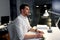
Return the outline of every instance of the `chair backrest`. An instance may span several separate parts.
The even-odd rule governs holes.
[[[14,40],[18,39],[16,29],[14,24],[12,23],[10,23],[7,28],[8,28],[8,31],[10,36],[10,40]]]

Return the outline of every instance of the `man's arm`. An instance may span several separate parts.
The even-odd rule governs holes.
[[[43,34],[39,33],[35,34],[26,34],[24,35],[24,39],[28,39],[35,38],[42,38],[43,36]]]
[[[35,28],[30,28],[29,32],[30,31],[39,33],[43,33],[44,35],[44,32],[39,30]]]
[[[35,28],[30,28],[30,30],[28,31],[36,32],[37,29]]]

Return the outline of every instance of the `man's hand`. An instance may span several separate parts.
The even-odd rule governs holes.
[[[43,34],[41,33],[37,33],[36,37],[37,36],[36,38],[43,38]]]
[[[40,33],[44,34],[44,32],[36,29],[35,31],[38,33]]]

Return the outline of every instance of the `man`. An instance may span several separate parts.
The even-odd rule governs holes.
[[[8,27],[8,31],[10,29],[10,33],[11,33],[11,30],[12,30],[13,33],[9,35],[13,35],[11,36],[11,40],[26,40],[31,38],[40,38],[43,37],[43,32],[36,29],[34,29],[30,26],[27,16],[29,15],[30,12],[29,5],[28,4],[23,4],[20,6],[20,12],[21,14],[12,23],[13,26],[12,27]],[[29,34],[28,31],[38,32],[37,34]],[[12,28],[14,28],[12,29]],[[10,28],[11,28],[11,29]]]

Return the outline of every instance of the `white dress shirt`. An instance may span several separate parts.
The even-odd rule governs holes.
[[[28,32],[28,31],[31,27],[29,23],[28,18],[23,16],[24,15],[21,15],[17,17],[12,23],[8,25],[8,30],[10,34],[10,39],[13,40],[24,40],[24,34]]]

